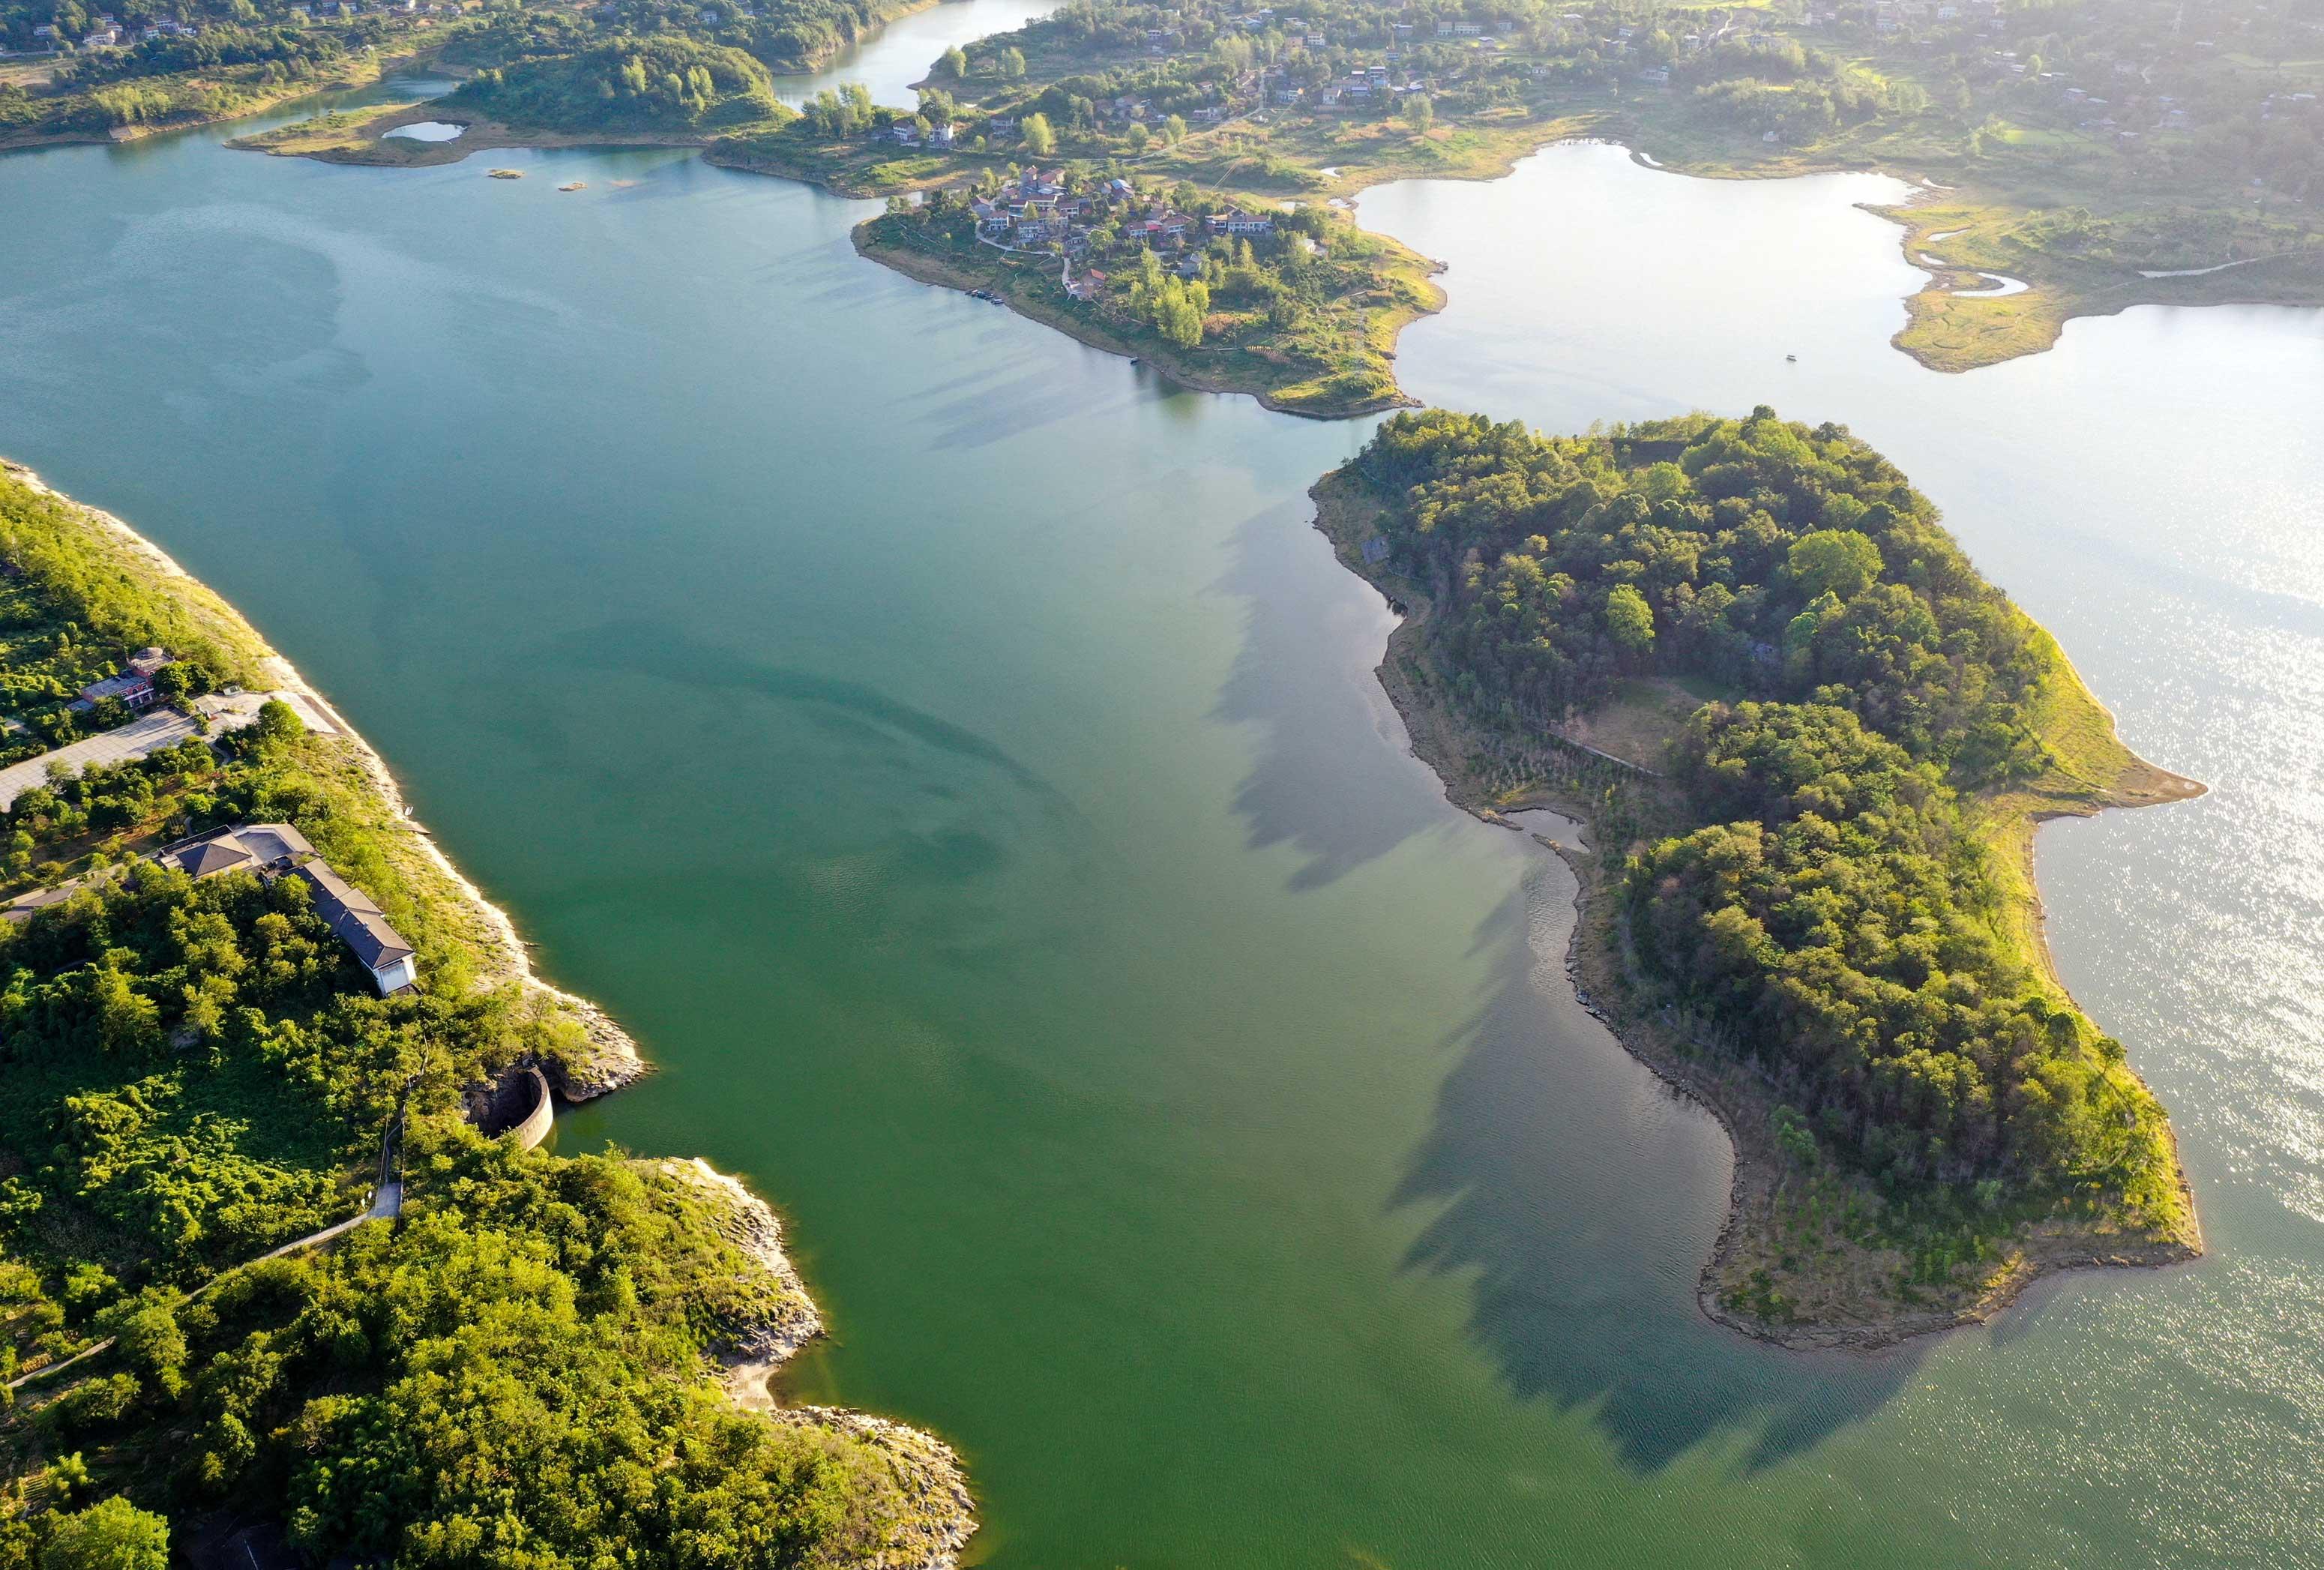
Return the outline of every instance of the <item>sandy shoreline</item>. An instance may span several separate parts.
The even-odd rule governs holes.
[[[598,1056],[589,1066],[565,1065],[558,1090],[569,1101],[587,1100],[632,1082],[649,1070],[632,1038],[595,1004],[542,980],[532,969],[529,949],[510,917],[458,869],[414,816],[384,759],[295,667],[250,626],[265,652],[263,662],[270,686],[299,695],[330,720],[379,793],[437,871],[443,874],[493,937],[504,974],[527,991],[571,1011],[581,1023]],[[118,535],[166,577],[197,585],[200,583],[168,553],[116,516],[49,487],[31,468],[1,457],[0,466],[28,488],[71,506]]]

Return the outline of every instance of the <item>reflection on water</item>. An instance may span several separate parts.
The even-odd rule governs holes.
[[[1753,1433],[1748,1464],[1762,1468],[1814,1445],[1838,1428],[1867,1417],[1914,1374],[1926,1344],[1876,1357],[1796,1354],[1750,1345],[1702,1317],[1672,1279],[1698,1266],[1711,1243],[1702,1211],[1671,1209],[1663,1193],[1724,1194],[1732,1161],[1725,1140],[1701,1113],[1633,1062],[1575,998],[1563,967],[1574,918],[1575,876],[1546,852],[1526,886],[1480,922],[1474,941],[1493,954],[1494,987],[1448,1039],[1460,1059],[1439,1090],[1435,1122],[1392,1203],[1437,1207],[1406,1255],[1410,1266],[1468,1283],[1473,1300],[1469,1329],[1495,1360],[1512,1395],[1593,1412],[1631,1466],[1658,1470],[1722,1432]],[[1640,1252],[1669,1263],[1665,1271],[1643,1276],[1631,1267]],[[1609,1117],[1626,1161],[1603,1161]],[[1543,831],[1579,839],[1575,825],[1554,829],[1528,815]]]
[[[886,24],[863,42],[842,50],[821,68],[804,76],[777,78],[778,96],[795,107],[825,88],[849,83],[863,83],[877,105],[909,107],[916,101],[910,84],[923,79],[948,47],[1017,28],[1057,10],[1065,0],[944,0],[936,5]]]
[[[1703,406],[1850,421],[1923,484],[1981,565],[2058,633],[2141,751],[2217,786],[2201,802],[2044,830],[2043,883],[2064,973],[2173,1107],[2218,1254],[2192,1270],[2076,1277],[1988,1328],[1868,1362],[1779,1355],[1704,1324],[1692,1299],[1729,1170],[1718,1130],[1621,1053],[1563,982],[1571,879],[1538,845],[1448,808],[1372,682],[1389,617],[1307,524],[1306,486],[1362,441],[1363,422],[1324,426],[1185,392],[1022,319],[863,263],[847,228],[875,208],[709,168],[680,152],[537,152],[513,189],[454,169],[351,170],[232,153],[196,137],[1,160],[0,343],[0,448],[139,522],[240,605],[383,747],[441,841],[512,908],[555,978],[604,1001],[651,1047],[661,1072],[565,1125],[565,1147],[702,1151],[779,1200],[837,1334],[803,1375],[820,1395],[933,1423],[970,1457],[996,1564],[1169,1566],[2232,1565],[2317,1561],[2324,1237],[2324,801],[2312,779],[2324,695],[2324,331],[2315,312],[2145,310],[2070,327],[2059,353],[1958,378],[1929,374],[1886,346],[1923,275],[1858,203],[1898,194],[1872,175],[1763,185],[1658,176],[1609,148],[1561,149],[1497,185],[1398,186],[1364,198],[1364,218],[1450,262],[1451,308],[1406,334],[1399,369],[1419,395],[1562,429]]]
[[[1773,403],[1793,418],[1844,420],[1894,457],[1936,502],[1980,566],[2056,633],[2138,752],[2214,786],[2199,802],[2047,826],[2037,847],[2051,940],[2070,986],[2171,1105],[2213,1253],[2191,1270],[2071,1277],[1983,1331],[1928,1349],[1934,1381],[1860,1436],[1819,1453],[1855,1485],[1874,1489],[1902,1459],[1885,1447],[1909,1434],[1914,1485],[1954,1500],[1961,1519],[2060,1562],[2223,1563],[2324,1559],[2324,1482],[2292,1457],[2324,1416],[2313,1295],[2295,1288],[2324,1258],[2324,795],[2315,788],[2324,663],[2324,312],[2260,308],[2150,309],[2069,324],[2058,351],[1960,376],[1939,375],[1884,347],[1920,274],[1895,256],[1895,227],[1851,206],[1900,194],[1870,176],[1754,184],[1661,180],[1607,150],[1568,145],[1531,159],[1506,186],[1404,185],[1368,194],[1362,220],[1448,262],[1449,310],[1407,330],[1398,367],[1408,387],[1433,401],[1572,431],[1593,420]],[[1436,1146],[1473,1140],[1500,1103],[1488,1092],[1441,1117]],[[1505,1294],[1490,1264],[1496,1245],[1474,1249],[1480,1322]],[[1731,240],[1715,264],[1679,240],[1709,231]],[[1766,364],[1775,344],[1808,346],[1796,366]],[[1781,254],[1794,271],[1761,271],[1735,258]],[[1471,1186],[1465,1205],[1489,1205],[1491,1182]]]

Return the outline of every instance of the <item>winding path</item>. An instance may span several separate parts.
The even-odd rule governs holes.
[[[404,1187],[400,1169],[400,1144],[404,1118],[402,1101],[383,1136],[379,1178],[365,1212],[285,1243],[219,1271],[188,1297],[189,1302],[213,1288],[235,1270],[333,1241],[371,1220],[393,1220],[400,1216]],[[113,1347],[118,1338],[109,1335],[66,1359],[9,1380],[5,1387],[11,1391],[65,1371]]]

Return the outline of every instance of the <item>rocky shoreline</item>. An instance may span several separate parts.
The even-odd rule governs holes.
[[[956,1453],[937,1436],[901,1422],[843,1408],[780,1406],[769,1387],[773,1372],[825,1329],[820,1314],[782,1247],[781,1224],[770,1207],[736,1178],[696,1158],[657,1162],[659,1169],[711,1200],[721,1213],[721,1229],[744,1256],[766,1272],[776,1288],[777,1306],[757,1320],[735,1326],[722,1353],[726,1394],[739,1405],[782,1422],[839,1431],[872,1445],[887,1460],[901,1492],[918,1513],[899,1526],[898,1538],[875,1563],[886,1570],[952,1570],[975,1528],[974,1502]]]
[[[781,1226],[772,1209],[742,1182],[697,1159],[664,1159],[650,1165],[715,1201],[722,1230],[745,1256],[772,1279],[774,1307],[760,1318],[736,1327],[721,1354],[726,1371],[721,1388],[739,1406],[779,1421],[835,1430],[870,1443],[885,1458],[916,1514],[896,1523],[894,1541],[871,1565],[878,1570],[951,1570],[976,1527],[973,1501],[956,1455],[940,1438],[892,1420],[835,1408],[779,1407],[766,1386],[773,1371],[824,1330],[822,1316],[783,1250]],[[629,1085],[649,1070],[633,1039],[599,1006],[539,978],[512,919],[464,875],[413,817],[386,762],[308,680],[232,607],[159,547],[119,518],[57,492],[25,466],[0,457],[0,469],[29,489],[64,503],[119,540],[159,576],[226,618],[256,649],[269,685],[298,695],[327,719],[395,821],[484,933],[493,966],[483,981],[508,981],[578,1022],[593,1050],[586,1060],[542,1063],[558,1094],[568,1101],[588,1100]]]

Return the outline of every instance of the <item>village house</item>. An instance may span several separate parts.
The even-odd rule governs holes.
[[[147,647],[133,656],[116,674],[84,687],[77,697],[66,706],[70,712],[87,713],[106,698],[118,698],[134,711],[141,712],[154,704],[158,696],[152,679],[157,671],[173,662],[160,647]]]
[[[1271,215],[1246,213],[1237,208],[1222,214],[1209,215],[1204,220],[1204,227],[1210,234],[1248,238],[1270,236],[1274,233],[1274,218]]]
[[[287,875],[296,877],[308,885],[315,911],[365,967],[381,995],[391,995],[416,987],[415,950],[398,933],[374,901],[335,873],[300,831],[287,823],[268,823],[224,828],[167,846],[153,857],[157,864],[180,871],[197,880],[230,872],[248,872],[267,882]]]

